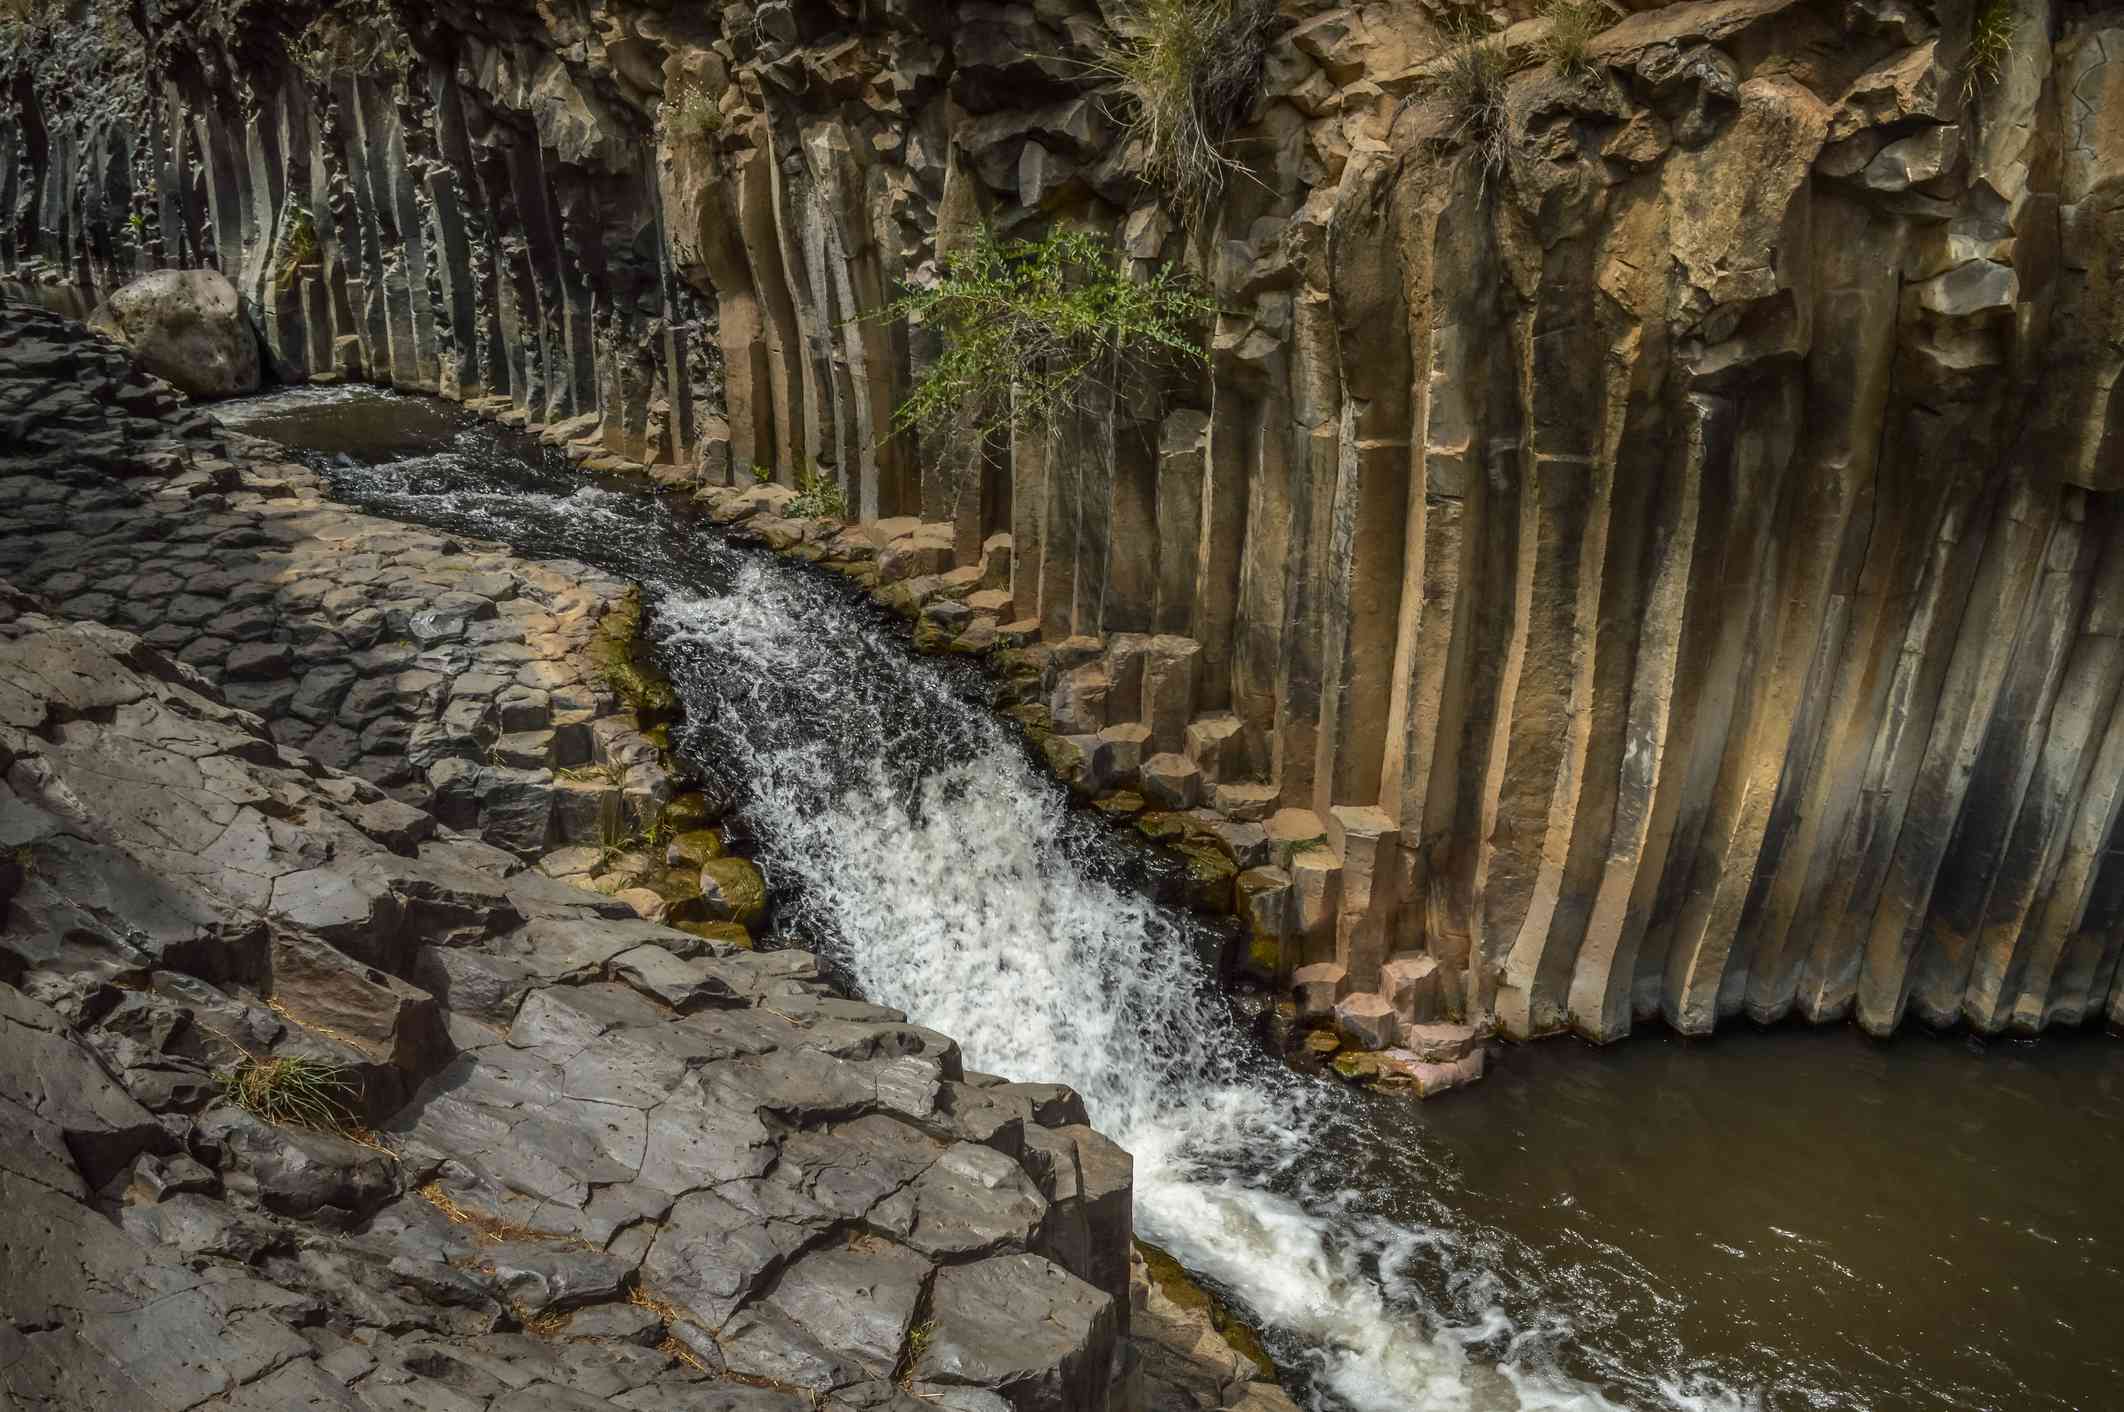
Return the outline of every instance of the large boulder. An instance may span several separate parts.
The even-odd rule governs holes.
[[[129,347],[149,371],[196,398],[228,397],[256,391],[260,384],[260,352],[256,335],[242,312],[237,291],[223,275],[211,270],[164,270],[147,275],[121,288],[90,318],[91,325]]]

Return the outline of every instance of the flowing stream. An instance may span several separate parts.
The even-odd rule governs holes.
[[[987,682],[969,665],[916,658],[892,624],[839,580],[731,543],[666,500],[589,484],[550,453],[441,404],[351,388],[288,391],[227,409],[230,424],[307,450],[346,500],[376,512],[598,565],[642,582],[663,661],[687,705],[678,749],[731,798],[774,895],[777,934],[827,954],[856,992],[960,1039],[970,1068],[1075,1086],[1099,1127],[1135,1154],[1137,1229],[1255,1317],[1301,1403],[1360,1412],[1511,1412],[1515,1409],[2057,1408],[2115,1406],[2124,1380],[2124,1237],[2112,1182],[2124,1165],[2124,1046],[2092,1035],[1989,1047],[1919,1035],[1880,1047],[1847,1032],[1748,1032],[1703,1045],[1654,1036],[1599,1051],[1564,1040],[1512,1052],[1478,1088],[1425,1106],[1296,1075],[1260,1053],[1200,957],[1215,947],[1198,920],[1155,902],[1157,864],[1111,823],[1069,804],[989,707]]]

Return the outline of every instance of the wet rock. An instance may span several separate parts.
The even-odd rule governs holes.
[[[718,857],[701,864],[700,895],[709,920],[735,922],[753,931],[764,919],[766,904],[765,881],[758,868],[748,860],[731,857]]]

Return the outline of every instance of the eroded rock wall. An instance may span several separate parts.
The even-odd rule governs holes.
[[[437,7],[414,18],[407,70],[308,80],[287,57],[309,11],[230,3],[120,17],[91,5],[12,56],[0,133],[0,269],[86,304],[145,267],[215,263],[244,290],[283,376],[358,375],[474,400],[578,449],[715,487],[820,468],[883,533],[880,568],[1028,638],[1057,727],[1106,778],[1228,822],[1246,909],[1312,1007],[1392,1032],[1443,1013],[1610,1039],[1651,1016],[1693,1033],[1735,1014],[2033,1029],[2124,1012],[2117,980],[2124,870],[2111,849],[2124,769],[2124,524],[2112,388],[2118,371],[2119,21],[2078,0],[2010,0],[2011,47],[1992,76],[1971,60],[1972,0],[1710,0],[1640,6],[1597,38],[1581,74],[1544,62],[1542,19],[1512,24],[1507,166],[1485,173],[1455,148],[1462,117],[1438,91],[1448,7],[1287,3],[1234,152],[1252,171],[1192,223],[1141,177],[1098,63],[1121,11],[1110,4],[763,3],[665,11],[640,0]],[[1140,260],[1188,264],[1220,299],[1205,375],[979,456],[887,431],[932,350],[928,334],[874,316],[984,220],[1012,230],[1088,220]]]

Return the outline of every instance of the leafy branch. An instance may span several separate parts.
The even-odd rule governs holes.
[[[884,313],[932,328],[943,348],[894,415],[896,428],[969,441],[1006,429],[1043,427],[1095,391],[1138,387],[1161,367],[1207,362],[1199,330],[1218,310],[1190,277],[1168,265],[1141,279],[1132,275],[1121,252],[1090,230],[1056,229],[1034,240],[1003,240],[984,226],[972,244],[947,258],[942,276],[926,287],[909,287]]]

